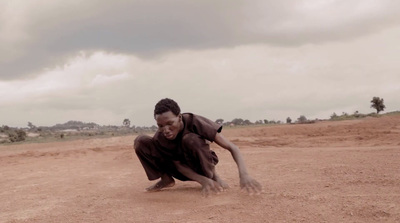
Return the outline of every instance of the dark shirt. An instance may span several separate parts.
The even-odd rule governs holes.
[[[222,126],[204,117],[190,113],[182,113],[182,119],[184,126],[183,130],[180,132],[174,140],[169,140],[165,138],[163,134],[158,130],[153,137],[159,151],[163,156],[164,158],[174,160],[182,160],[184,156],[182,148],[182,140],[183,136],[189,133],[193,133],[198,135],[204,139],[213,142],[217,133],[221,132]]]

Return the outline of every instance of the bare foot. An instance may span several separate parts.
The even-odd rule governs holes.
[[[173,187],[175,184],[175,182],[173,178],[169,176],[167,177],[162,177],[160,181],[159,181],[155,184],[145,189],[148,192],[154,192],[162,190],[164,188]]]

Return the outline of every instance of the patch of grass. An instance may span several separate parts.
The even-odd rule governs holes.
[[[381,115],[385,116],[400,115],[400,111],[391,111],[393,112],[388,112],[384,114]]]
[[[346,113],[341,114],[343,115],[339,115],[333,114],[329,120],[334,121],[350,120],[359,119],[367,117],[380,117],[381,115],[376,113],[372,113],[366,114],[357,113],[350,115]]]
[[[126,136],[140,134],[145,134],[149,132],[122,131],[87,131],[71,132],[49,131],[41,131],[39,136],[33,137],[26,137],[25,141],[15,142],[8,142],[0,143],[0,146],[15,145],[21,144],[36,143],[62,142],[67,141],[80,140],[98,138],[106,138],[120,136]]]

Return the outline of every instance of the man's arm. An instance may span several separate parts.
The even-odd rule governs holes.
[[[257,194],[261,192],[262,188],[260,184],[248,174],[246,166],[243,158],[238,147],[227,139],[220,133],[216,133],[215,141],[218,145],[227,150],[230,151],[231,154],[238,167],[240,180],[240,185],[242,189],[246,189],[248,193],[252,194],[253,192],[257,193]]]

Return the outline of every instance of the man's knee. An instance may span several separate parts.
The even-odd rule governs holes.
[[[151,137],[147,135],[140,135],[136,137],[134,141],[134,146],[133,146],[136,152],[143,151],[143,150],[147,150],[151,147],[152,143],[152,137]]]
[[[194,133],[189,133],[185,135],[184,135],[182,139],[182,141],[183,145],[187,148],[197,147],[207,145],[205,139],[204,139],[200,136]]]

